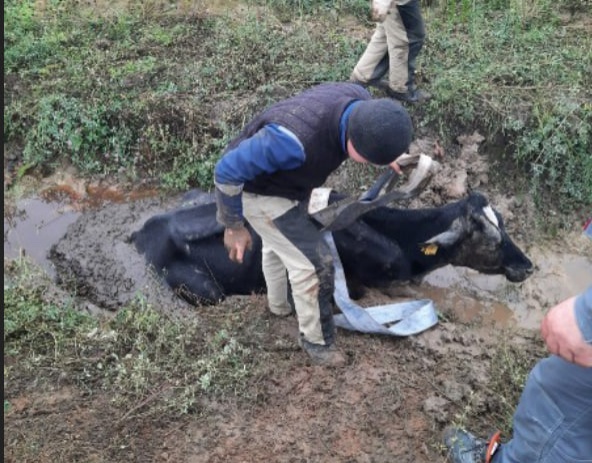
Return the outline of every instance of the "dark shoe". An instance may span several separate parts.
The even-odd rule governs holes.
[[[392,98],[396,99],[402,102],[413,103],[413,104],[425,102],[431,98],[431,94],[418,89],[410,90],[404,93],[394,91],[389,88],[387,91],[388,96]]]
[[[345,365],[346,360],[342,353],[338,350],[334,344],[330,345],[324,345],[314,344],[307,341],[300,337],[299,342],[300,347],[308,354],[313,364],[330,367],[340,367]]]
[[[267,308],[271,314],[277,317],[282,318],[286,318],[291,316],[295,314],[294,310],[290,308],[289,310],[281,311],[277,310],[273,310],[268,306]]]
[[[449,456],[452,463],[494,463],[493,457],[500,446],[500,433],[497,432],[487,441],[477,438],[468,432],[458,428],[450,427],[444,431],[444,442],[449,451]]]
[[[366,82],[354,79],[350,79],[350,81],[348,82],[359,85],[365,88],[367,88],[370,84]]]

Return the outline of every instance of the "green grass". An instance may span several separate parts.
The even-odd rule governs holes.
[[[72,1],[46,2],[42,10],[34,0],[4,3],[5,46],[4,139],[23,148],[22,164],[47,173],[67,162],[76,166],[83,175],[118,175],[127,180],[152,179],[175,190],[212,186],[212,169],[227,143],[254,113],[270,103],[317,82],[346,79],[367,43],[350,32],[353,24],[368,37],[374,27],[368,20],[367,3],[360,0],[328,1],[249,1],[240,15],[233,14],[232,6],[220,14],[203,15],[204,4],[184,1],[185,10],[173,10],[165,1],[130,2],[90,9]],[[542,0],[503,0],[480,3],[447,0],[424,10],[429,36],[419,60],[420,79],[435,97],[424,107],[412,110],[417,125],[436,131],[445,143],[453,143],[458,134],[478,129],[491,140],[501,134],[505,143],[497,151],[501,160],[518,172],[510,178],[528,178],[528,184],[512,186],[530,192],[541,206],[551,200],[568,210],[592,204],[592,195],[590,77],[589,67],[592,35],[559,19],[560,8],[572,12],[575,20],[585,13],[576,0],[557,4]]]
[[[235,332],[223,328],[211,333],[195,318],[181,318],[166,314],[147,305],[140,299],[108,318],[92,316],[81,311],[71,302],[48,302],[46,278],[24,262],[16,262],[7,269],[11,272],[10,282],[4,286],[4,353],[5,365],[4,376],[5,392],[20,381],[47,381],[51,384],[69,382],[87,390],[109,390],[113,401],[129,411],[121,419],[140,414],[144,417],[166,416],[174,418],[189,413],[200,413],[199,398],[208,395],[246,395],[248,381],[256,370],[256,363],[266,356],[253,357],[249,348],[239,341]],[[4,408],[6,414],[11,404],[5,399]]]
[[[460,130],[481,130],[491,138],[500,133],[507,142],[502,151],[505,157],[513,162],[516,170],[527,175],[531,182],[526,186],[542,206],[550,199],[565,207],[572,208],[592,203],[592,140],[590,133],[592,114],[590,104],[591,82],[588,68],[591,56],[592,37],[575,28],[564,27],[550,6],[542,3],[531,3],[528,17],[521,10],[499,11],[475,7],[467,17],[433,16],[430,22],[432,33],[424,54],[426,73],[435,76],[430,83],[430,89],[436,97],[428,104],[423,124],[438,127],[444,139],[451,139]]]

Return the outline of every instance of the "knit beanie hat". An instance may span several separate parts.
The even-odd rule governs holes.
[[[412,121],[406,109],[399,103],[387,98],[358,102],[351,112],[348,123],[347,135],[357,152],[371,163],[378,165],[388,165],[408,150],[413,134]]]

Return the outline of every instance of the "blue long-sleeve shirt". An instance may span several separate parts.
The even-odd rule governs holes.
[[[587,343],[592,344],[592,286],[591,286],[576,298],[575,305],[575,314],[577,322],[584,339]]]
[[[243,224],[242,203],[243,184],[263,173],[271,173],[282,170],[289,170],[297,168],[304,163],[306,156],[303,145],[293,132],[277,124],[267,124],[251,137],[242,141],[239,145],[225,154],[217,163],[214,171],[218,208],[217,217],[218,221],[227,227],[233,228]],[[346,108],[340,120],[340,139],[343,150],[346,151],[346,134],[347,122],[356,102]]]
[[[260,129],[255,135],[243,141],[235,148],[226,153],[216,165],[214,178],[218,200],[218,206],[217,217],[218,221],[227,227],[234,228],[243,224],[242,201],[242,192],[244,183],[263,173],[271,173],[281,170],[295,169],[303,164],[305,160],[304,148],[296,136],[288,130],[276,124],[269,124]]]

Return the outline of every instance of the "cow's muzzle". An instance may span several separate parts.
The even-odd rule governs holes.
[[[534,269],[533,266],[528,267],[506,267],[504,273],[506,277],[510,282],[517,283],[521,282],[527,279],[532,274]]]

